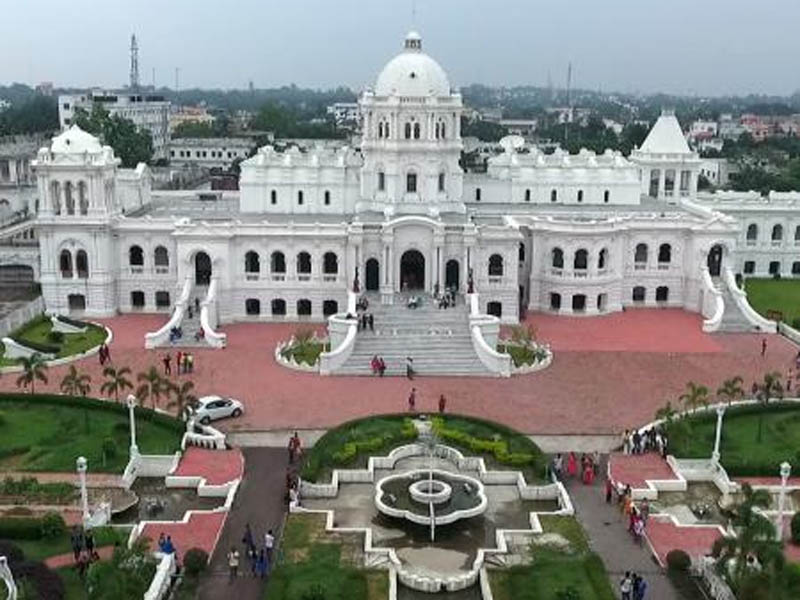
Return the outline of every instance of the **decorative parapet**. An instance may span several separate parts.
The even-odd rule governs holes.
[[[155,574],[147,591],[144,593],[143,600],[160,600],[166,596],[170,588],[172,577],[177,572],[177,562],[174,553],[165,554],[157,551],[155,555],[158,561],[158,563]]]
[[[67,334],[81,333],[86,331],[89,328],[86,326],[80,327],[61,320],[58,315],[51,315],[50,319],[52,326],[52,331],[61,332]]]
[[[467,294],[467,300],[470,309],[469,316],[469,324],[473,346],[480,360],[489,371],[503,377],[510,377],[512,370],[512,360],[509,354],[499,352],[495,349],[500,327],[500,320],[494,316],[480,313],[479,304],[479,297],[477,293]]]

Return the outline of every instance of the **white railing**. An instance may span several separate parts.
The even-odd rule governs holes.
[[[717,289],[712,280],[708,268],[704,266],[701,270],[701,277],[704,294],[703,306],[701,308],[702,313],[705,318],[702,328],[704,332],[713,332],[718,330],[721,324],[725,308],[724,301],[721,292]]]
[[[777,333],[777,324],[773,321],[766,319],[755,311],[749,303],[745,292],[738,287],[734,274],[730,267],[725,267],[723,271],[723,278],[731,297],[747,320],[755,327],[764,332]]]
[[[731,589],[721,576],[716,572],[716,563],[712,557],[701,557],[693,566],[697,573],[703,580],[713,600],[737,600]]]
[[[777,324],[779,334],[780,333],[800,346],[800,332],[782,321]]]
[[[158,564],[153,578],[149,587],[143,596],[143,600],[160,600],[166,596],[170,588],[171,580],[176,571],[177,567],[174,553],[165,554],[163,553],[156,553]]]
[[[165,325],[155,332],[150,332],[145,334],[145,349],[151,349],[163,345],[168,342],[170,333],[172,329],[179,326],[181,322],[194,286],[194,275],[191,273],[186,275],[181,293],[172,315]]]
[[[181,449],[185,450],[187,446],[191,445],[214,450],[226,450],[226,435],[209,425],[203,425],[190,420],[187,424],[187,429],[183,436],[181,443]],[[198,433],[197,429],[201,430]]]
[[[349,290],[347,301],[347,313],[332,315],[328,320],[328,331],[331,344],[331,351],[320,353],[319,362],[319,374],[324,375],[329,375],[344,364],[352,353],[356,340],[358,320],[356,318],[348,319],[347,315],[351,315],[355,317],[358,294]]]
[[[209,345],[215,348],[225,348],[227,338],[226,334],[215,331],[214,327],[216,323],[217,299],[218,279],[213,277],[209,286],[206,299],[203,301],[201,309],[200,320],[205,339]]]
[[[499,331],[499,319],[495,316],[480,313],[478,293],[467,294],[470,308],[469,320],[471,336],[474,349],[479,358],[489,371],[503,377],[510,377],[512,370],[512,360],[509,354],[499,352],[487,342],[484,332],[492,329],[492,334],[488,337],[496,342]]]
[[[43,297],[39,296],[25,305],[14,310],[0,320],[0,336],[4,336],[27,322],[45,310],[45,305]]]

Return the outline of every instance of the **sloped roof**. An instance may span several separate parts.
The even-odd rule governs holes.
[[[680,125],[674,114],[665,112],[659,117],[640,148],[642,152],[656,153],[661,154],[667,153],[672,154],[690,154],[691,151],[681,129]]]

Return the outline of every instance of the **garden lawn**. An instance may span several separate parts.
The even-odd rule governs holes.
[[[746,279],[745,288],[749,302],[757,312],[764,316],[771,310],[783,312],[783,320],[791,326],[800,316],[800,279]]]
[[[74,472],[77,457],[82,456],[87,458],[90,472],[122,473],[127,463],[130,440],[127,410],[115,412],[111,410],[76,406],[69,397],[63,397],[63,405],[59,405],[57,395],[54,403],[37,402],[36,395],[28,404],[22,394],[0,396],[0,471],[63,471]],[[145,411],[137,411],[137,443],[142,454],[172,454],[180,448],[181,435],[177,428],[143,418]]]
[[[760,406],[737,407],[728,410],[724,417],[721,442],[721,462],[731,476],[778,476],[780,463],[787,460],[794,465],[800,463],[800,405],[788,403],[776,403],[769,406],[763,414],[762,443],[757,442],[757,437]],[[680,431],[681,423],[670,426],[670,452],[679,458],[708,458],[714,446],[716,414],[704,414],[687,418],[688,430]]]
[[[54,539],[25,540],[21,539],[9,540],[15,545],[19,547],[24,553],[26,560],[42,561],[51,557],[72,552],[70,538],[71,532],[68,530],[62,535]],[[110,527],[99,527],[92,530],[96,548],[113,544],[118,541],[121,545],[127,543],[129,531]]]
[[[81,579],[75,567],[65,567],[55,570],[61,578],[65,588],[64,600],[84,600],[88,597],[84,583]]]
[[[63,334],[63,342],[55,342],[47,338],[52,330],[52,324],[48,317],[41,316],[35,318],[10,334],[10,336],[24,341],[26,340],[34,343],[58,346],[59,350],[55,357],[60,358],[80,354],[102,344],[106,338],[106,330],[102,327],[86,323],[88,329],[83,333]],[[16,364],[16,359],[10,359],[3,357],[0,362],[0,366],[7,366]]]
[[[293,514],[287,521],[280,547],[278,563],[270,575],[264,598],[271,600],[302,600],[306,598],[325,598],[329,600],[384,600],[388,594],[388,572],[355,568],[351,557],[358,552],[360,536],[347,537],[325,533],[322,515],[307,515]],[[319,589],[318,596],[312,593]]]

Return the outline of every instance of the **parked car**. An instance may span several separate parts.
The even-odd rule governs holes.
[[[244,413],[243,403],[233,398],[216,395],[200,397],[191,412],[200,423],[207,424],[211,421],[230,417],[237,417]]]

